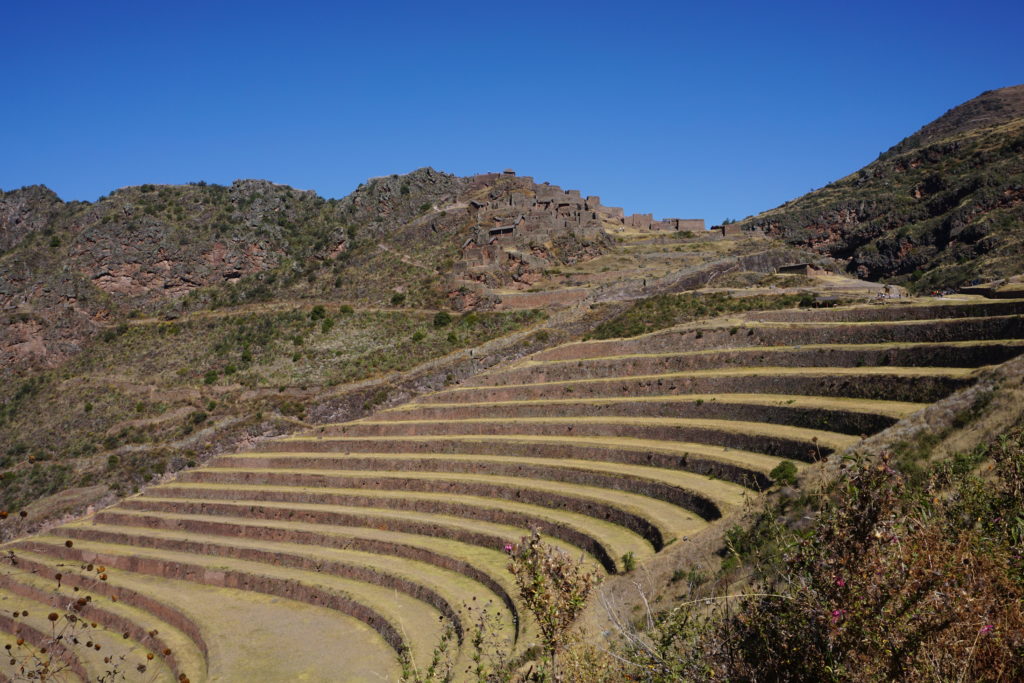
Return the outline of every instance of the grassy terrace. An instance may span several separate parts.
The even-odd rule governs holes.
[[[528,400],[464,403],[407,404],[375,415],[378,420],[442,420],[462,418],[505,418],[588,415],[708,418],[755,421],[803,427],[826,428],[838,433],[857,435],[881,430],[927,405],[920,403],[828,397],[808,397],[796,395],[742,394],[691,394],[687,395]]]
[[[488,387],[460,387],[419,399],[417,404],[460,402],[471,403],[535,399],[547,400],[556,396],[587,398],[618,396],[660,396],[671,394],[736,393],[758,390],[766,394],[848,397],[870,399],[885,399],[918,402],[930,402],[972,382],[975,368],[945,368],[864,367],[858,368],[799,367],[769,367],[733,368],[607,378],[584,378],[573,381],[535,382],[525,384]]]
[[[503,637],[520,653],[537,635],[518,600],[501,547],[539,526],[547,540],[616,574],[648,561],[675,539],[697,535],[770,485],[783,460],[796,461],[798,477],[808,463],[855,446],[862,435],[876,433],[971,382],[988,366],[1024,352],[1024,326],[1017,305],[968,304],[943,304],[760,312],[681,326],[634,338],[565,344],[490,371],[467,382],[357,421],[321,426],[297,435],[265,441],[236,454],[225,455],[84,520],[16,545],[17,551],[41,565],[102,560],[126,592],[117,615],[137,625],[157,620],[182,656],[179,665],[193,680],[216,679],[236,670],[258,677],[258,670],[240,659],[248,652],[286,678],[316,677],[328,670],[324,653],[343,640],[356,677],[395,676],[395,652],[407,646],[423,662],[436,642],[442,614],[463,629],[463,604],[491,602]],[[284,624],[280,643],[252,630],[268,619]],[[244,633],[236,652],[226,652],[217,628]]]
[[[564,467],[583,472],[603,472],[664,481],[668,475],[682,487],[708,490],[710,478],[687,470],[688,459],[718,461],[742,468],[743,472],[769,472],[781,459],[763,454],[692,442],[677,443],[657,440],[614,437],[600,439],[577,436],[556,438],[518,436],[509,438],[488,438],[486,442],[478,438],[452,439],[450,448],[432,449],[430,439],[422,453],[402,453],[397,449],[407,443],[398,438],[395,452],[377,453],[352,449],[342,456],[303,452],[244,454],[225,458],[218,462],[227,466],[246,465],[288,466],[290,462],[314,469],[389,469],[396,471],[415,469],[453,469],[465,464],[480,463],[478,469],[508,469],[515,466]],[[722,481],[720,501],[726,505],[735,504],[735,496],[742,495],[738,488],[726,487]],[[377,438],[363,441],[345,440],[339,442],[345,447],[365,445],[369,448],[382,443]],[[579,459],[567,459],[565,453],[576,455]],[[664,471],[673,468],[669,475]]]
[[[193,512],[209,515],[246,515],[253,519],[295,521],[314,524],[328,524],[355,534],[381,532],[402,534],[402,542],[408,542],[408,536],[418,536],[434,551],[445,554],[452,540],[480,548],[485,551],[496,552],[525,528],[538,527],[576,552],[582,549],[611,571],[615,571],[615,558],[630,550],[638,556],[649,554],[652,547],[639,534],[605,520],[567,510],[558,510],[519,501],[497,500],[491,497],[415,491],[366,491],[357,489],[187,483],[156,488],[158,500],[149,495],[127,500],[120,508]],[[443,544],[432,539],[444,539]]]

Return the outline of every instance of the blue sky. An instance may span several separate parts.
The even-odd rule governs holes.
[[[420,2],[362,3],[322,2],[46,2],[5,3],[0,44],[5,100],[0,106],[0,189],[45,183],[66,199],[93,199],[123,185],[264,178],[340,198],[368,177],[409,171],[424,165],[462,175],[511,167],[523,174],[603,197],[604,203],[663,216],[704,217],[711,223],[756,213],[852,172],[930,120],[984,90],[1024,83],[1024,2],[663,2]]]

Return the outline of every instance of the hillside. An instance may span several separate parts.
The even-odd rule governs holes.
[[[1016,680],[1024,675],[1024,418],[1024,297],[911,296],[904,290],[1019,273],[1024,89],[988,92],[927,126],[859,173],[738,226],[705,231],[701,221],[630,214],[581,193],[504,171],[462,178],[428,169],[371,180],[337,201],[264,181],[123,188],[95,202],[65,202],[44,187],[0,193],[0,484],[0,604],[1,680],[269,680],[539,681],[818,680]]]
[[[1021,274],[1024,257],[1024,85],[991,91],[955,108],[891,148],[868,166],[823,188],[741,222],[738,228],[759,231],[846,261],[846,271],[861,277],[901,284],[923,292]]]
[[[328,200],[310,192],[262,181],[235,181],[231,186],[197,183],[184,186],[144,185],[120,189],[94,202],[63,202],[44,186],[0,192],[0,310],[7,319],[0,333],[0,357],[4,374],[30,367],[54,367],[113,322],[144,315],[174,316],[194,310],[273,301],[327,299],[357,306],[394,306],[393,299],[410,308],[493,308],[497,302],[484,292],[467,297],[466,285],[508,286],[531,278],[527,274],[600,254],[607,245],[595,200],[584,217],[585,200],[558,187],[500,174],[461,178],[423,168],[408,175],[373,179],[341,200]],[[491,226],[511,224],[525,213],[534,232],[515,261],[506,259],[481,273],[459,268],[468,239],[486,253]]]
[[[580,193],[506,173],[461,178],[424,168],[407,175],[373,179],[340,201],[262,181],[238,181],[228,187],[205,184],[127,187],[93,203],[63,202],[45,187],[22,188],[0,196],[4,252],[0,254],[0,307],[7,324],[0,328],[1,383],[0,393],[0,508],[29,507],[36,524],[135,492],[140,487],[255,439],[297,430],[325,420],[355,417],[578,333],[615,313],[615,302],[690,287],[725,270],[759,271],[763,278],[778,264],[803,258],[764,239],[728,239],[633,219]]]

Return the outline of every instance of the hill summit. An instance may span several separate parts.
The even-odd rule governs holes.
[[[759,231],[846,261],[848,271],[860,277],[906,285],[917,291],[931,291],[1021,274],[1024,240],[1024,84],[987,92],[953,109],[880,155],[876,161],[840,180],[742,222],[739,228]]]

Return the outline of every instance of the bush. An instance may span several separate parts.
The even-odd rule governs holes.
[[[390,302],[392,306],[399,306],[405,303],[406,299],[406,295],[403,293],[395,293],[390,297]]]
[[[213,370],[210,370],[205,373],[203,381],[204,381],[204,384],[210,385],[217,381],[218,375],[217,371]]]
[[[636,569],[636,562],[634,553],[631,551],[622,555],[621,559],[623,567],[625,573],[629,573]]]
[[[427,335],[421,330],[416,330],[413,334],[411,338],[413,342],[419,342],[423,340]]]
[[[769,477],[778,485],[795,485],[797,480],[797,468],[795,464],[788,460],[783,460],[769,473]]]
[[[309,316],[312,321],[323,320],[326,316],[326,310],[324,306],[320,305],[315,305],[311,310]]]
[[[438,328],[446,326],[450,324],[452,319],[450,314],[445,311],[438,311],[435,315],[433,319],[433,325]]]
[[[344,316],[353,315],[354,311],[353,307],[347,304],[344,304],[339,307],[339,314]]]

